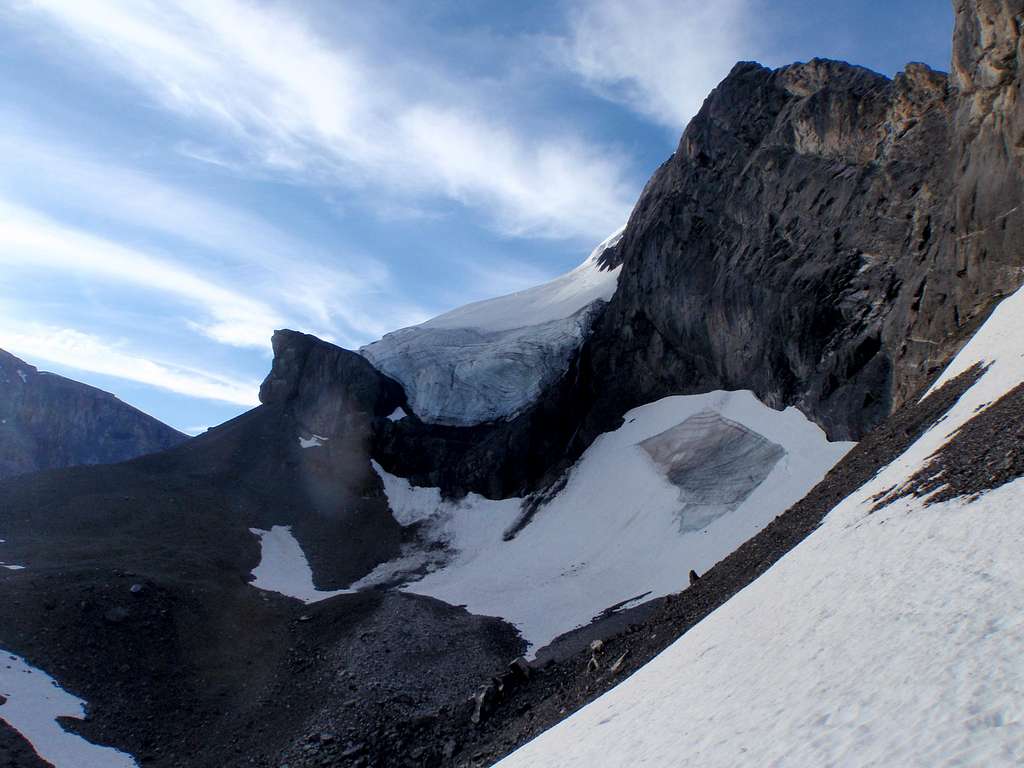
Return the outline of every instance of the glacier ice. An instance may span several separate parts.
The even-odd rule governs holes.
[[[458,426],[466,426],[514,417],[536,400],[545,387],[557,380],[567,369],[573,354],[586,338],[599,307],[615,293],[620,268],[602,270],[598,258],[621,240],[622,228],[600,244],[578,268],[545,284],[494,299],[469,304],[413,327],[394,332],[359,350],[372,364],[404,386],[412,412],[426,422]]]

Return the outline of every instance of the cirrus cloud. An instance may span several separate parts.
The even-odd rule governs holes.
[[[127,77],[164,109],[219,130],[222,141],[189,154],[214,158],[218,164],[246,164],[305,182],[373,189],[380,196],[446,197],[485,213],[502,233],[531,236],[600,238],[630,210],[634,191],[627,179],[627,161],[609,147],[590,145],[573,135],[524,135],[490,115],[486,105],[475,108],[472,84],[448,83],[447,101],[433,102],[421,96],[416,83],[393,82],[355,42],[327,39],[293,6],[243,3],[236,0],[100,0],[86,4],[61,0],[33,0],[24,7],[35,9],[83,44],[115,73]]]

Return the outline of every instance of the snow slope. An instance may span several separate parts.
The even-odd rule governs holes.
[[[559,766],[810,766],[1020,766],[1024,762],[1024,567],[1019,543],[1024,539],[1024,477],[973,499],[957,499],[926,507],[922,498],[901,498],[871,515],[872,496],[906,483],[961,426],[1024,379],[1024,290],[1005,300],[944,374],[940,383],[980,362],[992,363],[985,375],[961,397],[950,413],[870,482],[835,508],[814,533],[758,579],[622,684],[499,763],[504,768]]]
[[[130,756],[113,748],[98,746],[63,728],[57,720],[58,717],[85,718],[84,702],[61,689],[56,682],[44,672],[31,666],[19,657],[0,648],[0,703],[0,717],[32,744],[37,754],[56,768],[136,768],[137,764]]]
[[[520,521],[521,499],[493,501],[471,494],[460,502],[444,501],[437,489],[415,487],[377,467],[395,517],[401,524],[422,523],[428,540],[447,544],[447,553],[428,546],[380,569],[363,580],[364,585],[389,579],[397,570],[429,572],[404,588],[468,608],[473,613],[504,617],[516,625],[535,651],[560,634],[584,624],[609,607],[641,596],[662,596],[686,587],[690,568],[702,572],[735,549],[812,488],[852,445],[828,442],[823,432],[793,407],[781,412],[766,407],[749,392],[715,392],[702,395],[669,397],[628,412],[621,428],[598,438],[570,472],[565,486],[510,542],[502,535]]]
[[[464,426],[513,417],[536,399],[542,390],[566,371],[572,355],[587,335],[596,309],[614,294],[620,269],[601,270],[597,262],[602,253],[620,241],[622,228],[598,246],[586,261],[574,270],[546,284],[505,296],[466,305],[416,326],[391,333],[360,351],[371,363],[404,386],[412,410],[426,422]]]

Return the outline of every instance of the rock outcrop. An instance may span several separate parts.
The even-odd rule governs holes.
[[[170,448],[187,440],[187,436],[119,400],[112,394],[57,375],[39,372],[35,367],[0,349],[0,479],[36,471],[70,466],[113,463]]]
[[[749,387],[770,405],[796,404],[836,438],[860,438],[949,360],[969,334],[1000,299],[1022,284],[1024,255],[1018,244],[1024,227],[1024,114],[1019,100],[1021,3],[1017,0],[958,1],[952,76],[913,63],[893,80],[844,63],[818,60],[773,70],[741,62],[709,97],[685,132],[675,154],[656,172],[637,204],[617,253],[623,266],[619,289],[590,341],[593,412],[590,434],[605,428],[616,410],[673,393]]]

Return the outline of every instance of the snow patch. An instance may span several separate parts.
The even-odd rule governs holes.
[[[21,369],[17,369],[16,372],[17,374],[21,379],[23,383],[27,383],[27,376]]]
[[[472,303],[410,328],[399,330],[359,350],[375,367],[402,383],[414,412],[426,422],[462,426],[515,417],[566,371],[572,355],[589,333],[597,309],[615,293],[620,269],[603,270],[598,262],[603,252],[618,243],[623,233],[621,229],[598,246],[578,268],[546,284],[493,299]]]
[[[25,566],[21,565],[12,564],[8,564],[0,560],[0,567],[9,570],[16,571],[25,569]],[[0,544],[6,543],[6,539],[0,539]]]
[[[55,680],[41,670],[33,667],[19,657],[0,648],[0,700],[7,699],[0,707],[0,718],[25,738],[42,758],[57,768],[137,768],[137,764],[131,756],[112,748],[96,745],[73,733],[65,730],[57,721],[58,717],[85,718],[85,702],[61,689]]]
[[[252,586],[262,590],[274,592],[300,600],[307,604],[321,601],[342,594],[352,594],[354,589],[344,589],[327,591],[317,589],[314,584],[312,570],[298,542],[292,533],[290,526],[274,525],[269,531],[253,528],[249,530],[261,540],[261,561],[252,572],[253,577]]]
[[[310,438],[306,438],[299,436],[298,440],[301,448],[305,449],[318,447],[322,447],[328,440],[328,438],[314,434]]]
[[[958,500],[923,509],[921,500],[903,500],[856,528],[843,528],[844,510],[748,587],[619,686],[498,764],[502,768],[573,768],[677,765],[682,754],[686,763],[711,768],[744,765],[1020,766],[1024,760],[1024,568],[1017,550],[1024,528],[1019,511],[1024,500],[1024,479],[987,494],[973,504]]]
[[[399,405],[387,418],[389,421],[396,422],[401,420],[407,417],[406,411]]]
[[[765,406],[749,392],[718,392],[701,395],[670,397],[630,411],[622,428],[599,437],[571,470],[564,488],[509,542],[502,535],[520,519],[522,499],[492,500],[473,494],[458,502],[442,499],[438,488],[417,488],[376,466],[396,520],[403,525],[420,524],[425,538],[445,545],[442,554],[436,554],[432,571],[404,589],[465,606],[475,614],[502,616],[516,625],[535,651],[562,633],[587,623],[607,608],[646,593],[653,598],[684,589],[690,568],[702,572],[731,552],[804,495],[853,445],[828,442],[823,432],[794,408],[779,412]],[[724,480],[720,487],[693,457],[712,456]],[[666,461],[652,460],[651,451]]]

